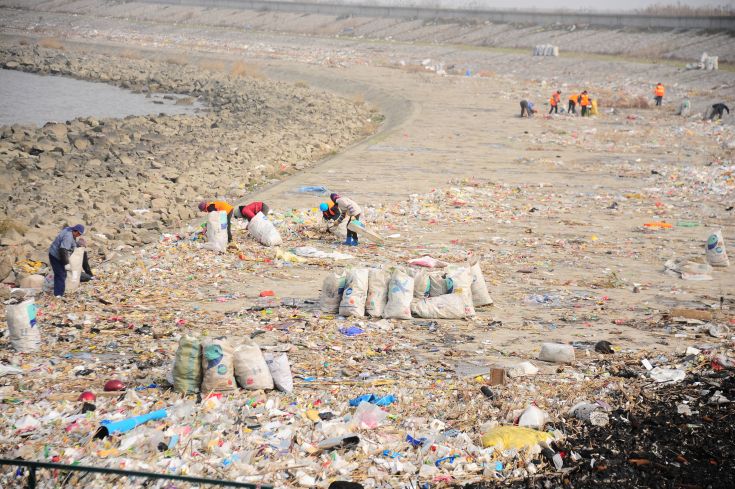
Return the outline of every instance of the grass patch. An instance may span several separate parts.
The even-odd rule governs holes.
[[[164,59],[164,62],[168,64],[180,66],[184,66],[188,64],[189,62],[187,58],[185,56],[181,55],[173,55],[175,56],[170,56]]]
[[[293,85],[298,88],[308,88],[309,85],[306,82],[302,81],[298,81]]]
[[[126,49],[121,52],[119,56],[122,58],[135,60],[142,59],[142,54],[141,56],[140,52],[128,49]]]
[[[226,64],[220,60],[216,60],[206,59],[208,60],[203,60],[199,62],[199,66],[204,69],[209,71],[216,72],[226,72],[227,68]]]
[[[63,43],[59,40],[55,38],[43,38],[38,41],[38,46],[49,49],[63,50],[65,49]]]
[[[231,75],[237,77],[247,77],[262,80],[266,78],[264,76],[257,67],[253,66],[247,64],[241,60],[233,62],[230,72]]]

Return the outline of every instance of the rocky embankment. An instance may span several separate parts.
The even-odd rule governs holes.
[[[302,169],[375,130],[374,115],[362,101],[350,101],[316,91],[303,84],[290,85],[241,76],[244,65],[226,66],[210,62],[210,70],[178,59],[165,62],[46,49],[36,46],[0,47],[0,67],[111,83],[137,92],[163,92],[185,94],[202,101],[209,109],[196,115],[153,115],[101,120],[86,118],[48,123],[42,127],[16,125],[0,127],[0,266],[0,280],[16,280],[11,268],[14,262],[28,257],[46,261],[46,248],[63,224],[81,222],[88,226],[87,238],[102,255],[129,245],[145,244],[156,240],[164,229],[173,229],[196,215],[198,199],[220,197],[236,202],[244,200],[252,187]]]

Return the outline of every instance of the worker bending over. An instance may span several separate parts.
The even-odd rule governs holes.
[[[557,90],[556,92],[552,94],[549,100],[550,104],[550,108],[549,115],[553,112],[558,114],[558,106],[560,102],[561,96],[561,90]]]
[[[328,229],[337,228],[346,217],[349,217],[348,224],[354,219],[359,220],[362,212],[360,206],[355,202],[347,197],[343,197],[336,193],[332,193],[330,196],[331,201],[335,204],[331,207],[324,203],[319,206],[326,220],[334,220],[333,224],[328,225]],[[346,240],[344,244],[350,246],[358,246],[358,234],[348,228]]]
[[[525,100],[521,100],[520,103],[521,109],[521,113],[520,117],[524,117],[524,113],[529,119],[536,111],[534,108],[534,104],[530,101]]]
[[[269,211],[268,205],[262,202],[257,201],[241,206],[236,206],[234,212],[233,217],[238,218],[244,219],[249,222],[251,220],[260,212],[264,215],[268,215]]]
[[[571,113],[576,115],[576,106],[579,96],[579,94],[571,94],[568,100],[568,108],[566,112]]]
[[[722,119],[725,111],[730,114],[729,107],[723,103],[716,103],[711,106],[711,112],[708,120],[715,120],[715,118]]]
[[[223,211],[227,213],[227,225],[228,243],[232,242],[231,224],[231,220],[233,216],[234,207],[228,203],[224,201],[213,201],[209,202],[203,201],[199,203],[198,207],[201,212],[208,212]]]

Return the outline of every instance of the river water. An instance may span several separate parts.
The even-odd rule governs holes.
[[[191,105],[176,105],[176,100],[186,96],[167,94],[175,100],[164,98],[165,94],[152,94],[150,98],[143,94],[139,94],[108,84],[84,81],[58,76],[47,76],[0,68],[0,125],[18,124],[34,124],[40,126],[50,121],[63,122],[79,117],[120,118],[130,115],[169,114],[193,113],[204,106],[198,102]]]

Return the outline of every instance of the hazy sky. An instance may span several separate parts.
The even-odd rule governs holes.
[[[545,9],[564,9],[575,10],[579,9],[601,11],[615,11],[641,9],[654,4],[673,5],[679,4],[695,7],[723,7],[735,8],[735,0],[617,0],[610,2],[595,0],[343,0],[336,3],[351,3],[355,4],[380,5],[422,6],[467,8],[476,7],[506,9],[526,9],[530,8]]]

